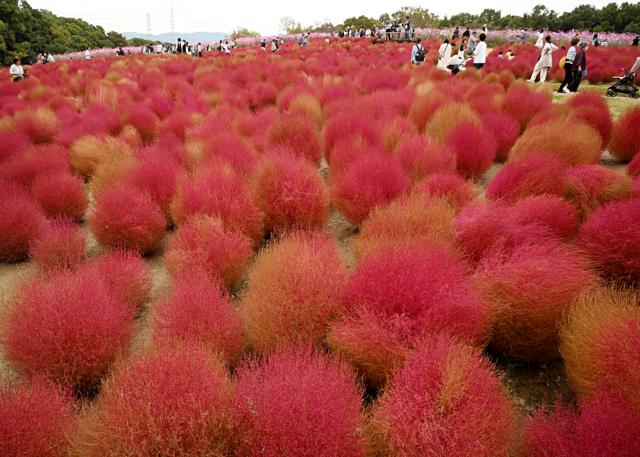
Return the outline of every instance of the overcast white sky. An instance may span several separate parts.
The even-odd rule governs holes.
[[[69,17],[79,17],[90,23],[103,26],[107,31],[114,30],[121,32],[146,32],[146,14],[151,14],[151,26],[153,34],[170,32],[170,9],[174,6],[175,22],[175,31],[184,33],[200,31],[217,32],[228,32],[238,27],[246,27],[264,34],[278,34],[280,17],[290,16],[305,25],[326,20],[340,24],[345,18],[362,14],[376,18],[383,13],[396,11],[399,7],[412,4],[411,0],[288,0],[284,1],[252,0],[225,1],[187,0],[29,0],[30,6],[47,9],[58,15]],[[580,4],[589,3],[601,7],[612,0],[558,0],[550,1],[536,0],[532,1],[520,0],[479,0],[473,1],[461,1],[423,2],[417,3],[442,17],[464,11],[476,14],[487,8],[502,10],[503,14],[519,14],[530,11],[535,4],[542,3],[559,12],[569,10]]]

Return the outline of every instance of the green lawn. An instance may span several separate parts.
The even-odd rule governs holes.
[[[606,98],[610,109],[614,118],[619,116],[631,108],[640,106],[640,100],[635,100],[625,95],[618,95],[617,97],[611,98]],[[608,84],[583,84],[580,85],[579,91],[591,91],[600,93],[604,95],[610,85]],[[554,101],[562,102],[570,97],[569,95],[561,95],[554,92],[559,88],[559,83],[555,82],[547,82],[543,85],[554,93]]]

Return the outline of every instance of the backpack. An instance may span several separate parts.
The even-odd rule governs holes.
[[[424,62],[425,58],[425,53],[424,49],[421,45],[417,45],[418,49],[415,58],[417,62]]]

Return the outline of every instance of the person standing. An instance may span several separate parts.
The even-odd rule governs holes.
[[[88,48],[85,52],[84,57],[87,61],[88,60],[92,59],[92,56],[89,49]]]
[[[486,52],[487,48],[486,41],[486,34],[482,32],[479,36],[479,42],[476,47],[472,55],[473,57],[473,64],[475,68],[479,70],[483,68],[486,62]]]
[[[569,85],[570,92],[577,92],[582,79],[584,77],[587,75],[587,60],[586,51],[588,47],[588,43],[585,41],[579,43],[579,47],[575,56],[572,68],[572,81]]]
[[[418,38],[415,44],[412,49],[411,58],[411,63],[415,65],[420,65],[424,62],[425,58],[425,52],[422,44],[421,43],[421,38]]]
[[[196,50],[197,56],[201,58],[203,53],[203,48],[201,43],[199,42],[196,47]]]
[[[637,47],[639,46],[640,40],[640,35],[636,35],[631,44],[632,46]]]
[[[594,33],[592,39],[592,44],[595,48],[596,47],[600,46],[600,42],[599,37],[597,33]]]
[[[545,36],[545,43],[542,49],[540,57],[534,68],[534,70],[528,82],[535,83],[539,74],[540,78],[540,84],[545,82],[548,70],[553,66],[552,57],[552,53],[558,49],[558,47],[551,43],[551,36]]]
[[[475,30],[470,35],[467,49],[468,55],[472,55],[475,50],[478,41]]]
[[[21,64],[20,59],[14,57],[13,62],[13,63],[10,68],[9,72],[12,78],[13,82],[17,82],[23,80],[24,78],[24,70]]]
[[[544,33],[543,29],[540,29],[538,33],[537,38],[535,45],[535,47],[539,48],[543,48],[544,44]]]
[[[577,51],[576,47],[579,42],[579,38],[573,38],[571,41],[571,46],[567,52],[563,68],[565,72],[565,76],[558,90],[558,93],[569,93],[568,85],[572,82],[573,78],[573,63],[576,56]]]
[[[450,43],[448,38],[445,39],[443,43],[439,49],[439,59],[436,67],[442,70],[447,70],[447,64],[452,54],[452,47]]]

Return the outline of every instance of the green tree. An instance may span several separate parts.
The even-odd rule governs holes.
[[[125,36],[119,33],[114,31],[111,31],[107,33],[107,38],[109,42],[111,47],[117,47],[126,46],[127,44],[127,40]]]
[[[283,17],[280,21],[280,29],[282,33],[289,34],[297,34],[302,33],[307,31],[309,29],[303,27],[300,22],[296,21],[290,17]]]
[[[375,19],[371,18],[362,15],[358,17],[346,18],[343,24],[343,28],[350,27],[356,30],[363,29],[370,29],[372,30],[377,27],[380,27],[381,24]]]
[[[231,40],[235,40],[239,38],[250,37],[257,37],[261,36],[260,33],[253,31],[249,30],[246,28],[236,28],[231,34]]]
[[[402,7],[391,15],[391,20],[395,22],[404,22],[408,16],[410,21],[416,28],[426,28],[437,27],[439,20],[437,16],[432,13],[427,9],[420,7]]]

